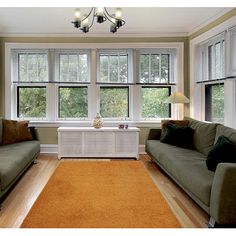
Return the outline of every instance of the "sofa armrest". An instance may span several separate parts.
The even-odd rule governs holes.
[[[161,129],[150,129],[149,134],[147,140],[160,140],[161,134]]]
[[[210,215],[214,218],[217,223],[222,224],[235,224],[236,222],[236,164],[234,163],[220,163],[217,167],[214,177],[213,182],[211,193],[210,206]]]
[[[39,140],[37,130],[36,128],[32,126],[33,127],[29,127],[31,134],[33,138],[33,140]]]

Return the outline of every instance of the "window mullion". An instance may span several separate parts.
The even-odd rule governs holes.
[[[149,52],[149,83],[151,83],[152,82],[151,77],[151,55]]]

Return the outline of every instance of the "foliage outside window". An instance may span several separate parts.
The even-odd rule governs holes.
[[[87,118],[88,116],[88,91],[87,87],[59,87],[59,109],[58,113],[59,118]]]
[[[122,118],[129,117],[129,88],[127,87],[100,87],[100,113],[102,117],[107,118]]]
[[[141,109],[141,117],[144,118],[163,118],[170,117],[170,105],[166,103],[165,102],[165,101],[170,94],[170,88],[164,87],[166,88],[158,87],[142,87],[141,90],[141,102],[142,100]]]
[[[100,53],[99,56],[99,69],[98,74],[99,74],[98,78],[98,82],[107,83],[127,83],[128,81],[128,54],[126,53],[119,52],[115,54],[116,53],[110,52],[112,53]]]
[[[17,98],[18,103],[17,110],[17,117],[20,118],[45,118],[46,116],[46,87],[26,87],[20,86],[18,87],[17,88],[17,94],[18,100]]]
[[[206,85],[205,88],[205,119],[208,121],[220,123],[224,124],[224,84],[213,84],[209,85]]]
[[[60,67],[60,77],[59,75],[60,81],[67,82],[87,82],[88,80],[88,58],[87,54],[74,54],[70,53],[72,54],[61,54],[59,55]]]

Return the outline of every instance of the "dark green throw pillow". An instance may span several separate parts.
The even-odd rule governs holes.
[[[191,127],[185,126],[186,127],[174,125],[172,124],[168,124],[167,126],[164,134],[160,141],[164,143],[165,143],[177,146],[183,148],[193,148],[193,139],[194,131]]]
[[[215,171],[218,164],[222,162],[231,163],[236,163],[236,149],[234,145],[228,138],[223,135],[220,135],[216,143],[213,147],[209,152],[207,157],[206,164],[209,170],[214,171]]]

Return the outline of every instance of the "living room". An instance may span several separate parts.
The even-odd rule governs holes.
[[[32,4],[23,1],[19,4],[1,3],[0,10],[0,185],[0,228],[185,228],[234,227],[236,223],[235,187],[236,173],[235,165],[236,127],[236,79],[236,10],[233,0],[226,6],[217,2],[212,5],[204,5],[203,0],[194,5],[169,5],[159,5],[150,1],[133,5],[117,2],[109,3],[105,1],[95,7],[93,2],[70,1],[66,4],[61,1],[54,5]]]

